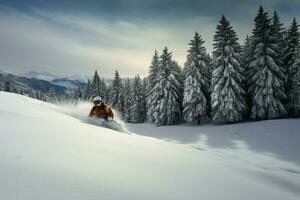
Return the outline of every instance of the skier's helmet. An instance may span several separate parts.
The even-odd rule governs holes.
[[[97,96],[93,98],[93,101],[95,105],[97,105],[101,103],[102,102],[102,98],[98,96]]]

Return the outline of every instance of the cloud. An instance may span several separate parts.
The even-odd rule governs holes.
[[[99,69],[100,73],[106,76],[111,76],[115,70],[119,70],[122,75],[127,76],[132,76],[136,74],[146,75],[151,59],[153,53],[155,49],[161,49],[165,46],[169,46],[170,49],[174,51],[174,58],[183,64],[185,59],[187,44],[191,37],[195,29],[192,21],[184,21],[184,26],[179,30],[177,25],[173,26],[157,25],[153,23],[149,22],[141,24],[136,24],[126,21],[109,21],[101,19],[95,19],[88,15],[77,16],[72,14],[67,14],[60,12],[50,12],[36,9],[30,14],[11,9],[7,9],[0,14],[0,25],[3,29],[0,34],[0,60],[2,66],[7,66],[6,70],[23,72],[30,70],[50,71],[61,73],[91,73],[95,69]],[[203,32],[208,35],[207,31],[211,19],[199,19],[200,22],[207,23],[203,28]]]
[[[121,21],[117,21],[112,24],[102,21],[93,22],[93,20],[54,13],[50,15],[43,13],[46,21],[37,17],[33,17],[15,10],[8,10],[10,11],[0,16],[0,25],[2,28],[0,35],[0,60],[2,66],[7,66],[8,70],[15,71],[37,70],[54,71],[64,73],[91,73],[96,67],[106,76],[111,75],[116,68],[122,73],[129,75],[128,71],[144,74],[146,70],[144,69],[151,56],[154,47],[146,48],[142,52],[144,40],[142,36],[144,31],[140,29],[135,25],[128,22]]]
[[[133,76],[137,74],[146,75],[154,50],[160,50],[167,46],[173,52],[173,56],[182,66],[185,61],[189,42],[195,31],[199,32],[204,40],[208,51],[212,50],[213,35],[221,14],[225,14],[240,37],[241,43],[247,34],[250,34],[253,26],[253,20],[257,11],[259,1],[247,0],[243,1],[233,0],[220,1],[214,0],[153,0],[149,1],[137,0],[129,0],[125,1],[115,0],[106,1],[102,0],[71,1],[63,0],[42,1],[36,0],[21,1],[15,0],[0,0],[0,4],[5,5],[0,8],[0,66],[4,66],[4,69],[15,72],[22,72],[32,70],[47,71],[59,73],[76,73],[91,74],[94,69],[98,69],[104,76],[112,76],[114,70],[118,70],[124,76]],[[287,0],[288,4],[282,0],[265,0],[266,9],[270,11],[277,9],[285,22],[291,21],[293,15],[297,15],[297,10],[300,6],[299,2],[295,0]]]

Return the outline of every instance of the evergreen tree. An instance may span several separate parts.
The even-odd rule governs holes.
[[[23,95],[25,94],[25,91],[21,88],[19,89],[17,89],[18,94]]]
[[[144,77],[143,80],[142,87],[143,101],[143,105],[145,112],[144,121],[148,120],[147,119],[147,96],[148,92],[149,84],[148,78]]]
[[[300,117],[300,44],[299,44],[296,50],[296,56],[294,62],[294,64],[290,67],[294,70],[294,74],[289,77],[290,86],[289,93],[289,105],[290,113],[291,113],[293,117]]]
[[[213,61],[209,53],[206,53],[205,57],[203,58],[205,62],[206,68],[204,68],[204,72],[206,77],[208,77],[208,84],[211,85],[211,78],[213,69],[212,64],[213,66]]]
[[[213,60],[208,52],[205,57],[204,57],[207,68],[204,70],[204,74],[207,74],[205,75],[208,79],[208,84],[207,82],[208,87],[206,91],[208,92],[207,95],[207,103],[208,107],[207,108],[208,110],[207,111],[209,119],[211,116],[211,86],[212,75],[213,67]]]
[[[37,99],[42,101],[46,101],[47,99],[45,93],[41,92],[43,91],[38,90],[37,91],[36,90],[34,95],[36,100]]]
[[[86,87],[84,91],[83,98],[86,100],[90,100],[92,97],[92,86],[91,81],[89,78],[86,86]]]
[[[272,19],[272,22],[271,27],[272,25],[271,35],[270,35],[274,44],[276,44],[276,47],[275,47],[277,55],[274,59],[276,59],[276,62],[281,69],[284,75],[284,80],[283,78],[284,84],[284,91],[286,94],[286,89],[287,73],[286,68],[287,68],[284,63],[285,49],[284,51],[285,47],[284,34],[285,30],[276,11],[274,11]],[[285,106],[287,99],[287,98],[284,99],[286,100],[282,100],[282,102]]]
[[[255,27],[253,31],[252,48],[253,55],[251,57],[251,62],[248,69],[248,91],[250,96],[251,114],[251,119],[268,119],[282,117],[286,115],[286,111],[283,105],[283,102],[286,97],[284,89],[284,84],[285,76],[280,65],[281,64],[279,59],[280,53],[274,34],[272,25],[267,13],[261,6],[255,19]]]
[[[58,100],[56,94],[55,90],[52,88],[50,88],[47,95],[48,98],[46,99],[50,102],[56,102]]]
[[[133,83],[132,90],[132,105],[130,111],[131,118],[131,122],[136,123],[140,123],[144,122],[146,118],[145,101],[145,92],[143,87],[142,82],[139,76],[136,76]]]
[[[81,99],[82,101],[83,96],[82,92],[79,87],[78,87],[74,89],[71,94],[71,100],[72,102],[77,104]]]
[[[4,89],[4,91],[8,92],[12,92],[11,89],[12,85],[11,87],[12,84],[11,81],[7,80],[8,81],[5,81],[3,89]]]
[[[42,99],[42,96],[41,91],[37,90],[34,92],[34,98],[40,100]]]
[[[131,84],[129,78],[125,81],[123,92],[124,102],[124,118],[126,122],[131,122],[131,115],[132,99],[132,89]]]
[[[278,58],[278,62],[280,62],[280,66],[284,69],[281,70],[285,71],[284,63],[284,59],[283,58],[285,53],[284,52],[285,47],[284,34],[285,30],[283,27],[283,23],[281,23],[280,19],[276,11],[274,11],[272,21],[272,32],[271,30],[272,38],[274,43],[277,44]]]
[[[35,98],[35,95],[33,91],[31,90],[28,91],[28,96],[31,98]]]
[[[11,83],[11,89],[10,89],[12,93],[20,94],[20,91],[16,85],[17,84]]]
[[[244,43],[242,47],[241,48],[241,66],[244,70],[246,73],[251,62],[252,53],[252,49],[253,49],[251,45],[252,44],[251,42],[251,38],[247,35]],[[246,85],[246,82],[243,84]]]
[[[103,78],[102,77],[100,84],[103,91],[103,97],[104,101],[107,101],[108,99],[108,93],[106,84]]]
[[[251,62],[252,53],[252,49],[254,48],[251,47],[252,41],[251,43],[251,38],[247,35],[244,43],[241,49],[242,49],[241,54],[241,67],[242,67],[244,72],[246,73],[248,72],[248,68]],[[247,79],[245,78],[242,82],[242,86],[245,90],[246,95],[245,93],[246,108],[245,115],[248,116],[250,112],[250,99],[251,99],[247,89],[248,87],[247,83]]]
[[[103,85],[103,83],[98,74],[97,69],[94,74],[93,80],[92,80],[90,93],[91,97],[89,98],[94,98],[95,96],[99,96],[104,99],[106,97],[106,93],[105,89]]]
[[[71,92],[67,92],[63,95],[65,96],[61,99],[64,101],[69,102],[70,101],[72,96]]]
[[[209,98],[209,79],[207,70],[208,68],[206,64],[206,58],[207,54],[204,46],[203,47],[204,42],[201,38],[201,36],[196,32],[193,39],[189,44],[191,48],[188,50],[187,61],[185,64],[185,76],[184,87],[183,110],[183,117],[186,122],[191,123],[199,123],[204,120],[208,120],[208,103],[207,99]]]
[[[297,56],[297,48],[299,45],[299,26],[297,23],[295,18],[294,18],[292,23],[287,32],[287,36],[285,40],[286,42],[286,47],[285,51],[284,62],[286,69],[286,74],[287,76],[286,81],[286,85],[287,101],[287,107],[288,113],[290,116],[294,116],[297,114],[293,111],[295,111],[294,104],[295,99],[293,99],[295,96],[292,91],[293,86],[294,82],[293,78],[294,76],[297,72],[297,64],[295,64],[295,60]]]
[[[154,56],[153,56],[151,64],[149,68],[149,74],[148,78],[149,82],[149,86],[150,90],[152,89],[155,84],[155,80],[156,80],[159,68],[158,63],[159,65],[159,59],[158,52],[155,50]]]
[[[177,122],[181,119],[182,87],[182,73],[180,68],[176,62],[172,60],[172,54],[168,50],[166,46],[159,60],[159,69],[157,78],[155,80],[155,84],[150,93],[151,95],[150,100],[150,104],[148,112],[149,119],[157,125],[169,125],[173,124]]]
[[[212,118],[214,122],[220,123],[224,123],[241,121],[245,113],[246,107],[246,103],[244,97],[245,93],[242,87],[242,83],[244,78],[243,75],[244,72],[241,66],[240,57],[240,53],[241,49],[238,43],[238,38],[235,31],[234,31],[229,22],[224,16],[222,16],[216,31],[214,38],[214,69],[212,75],[212,93],[211,97],[212,109]]]
[[[155,84],[155,81],[158,75],[159,65],[158,67],[159,61],[159,59],[158,52],[155,50],[154,56],[153,56],[150,67],[149,66],[148,85],[146,93],[146,102],[147,108],[149,108],[151,101],[151,99],[152,95],[150,94],[152,89]],[[152,120],[150,119],[150,121],[154,121]]]
[[[111,89],[110,99],[110,103],[112,107],[116,109],[123,114],[124,112],[124,100],[122,95],[123,89],[123,87],[120,75],[119,75],[118,71],[116,71],[114,77]]]

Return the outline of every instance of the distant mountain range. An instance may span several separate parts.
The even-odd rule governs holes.
[[[48,81],[62,86],[69,87],[73,85],[81,87],[82,82],[84,84],[88,83],[88,79],[92,80],[93,76],[92,77],[93,74],[90,75],[92,76],[87,76],[82,74],[76,75],[59,75],[55,73],[46,72],[42,71],[31,71],[20,75],[22,76],[30,78],[34,78]],[[103,78],[105,82],[107,85],[111,85],[112,83],[112,78],[102,77],[100,78]]]
[[[78,80],[72,80],[68,78],[56,78],[58,79],[54,79],[50,82],[56,85],[58,85],[64,87],[68,89],[72,89],[76,87],[78,87],[82,89],[84,89],[86,85],[86,83],[84,82],[82,82]]]
[[[22,76],[30,78],[34,78],[48,81],[52,81],[56,79],[62,79],[75,80],[83,83],[87,83],[87,81],[90,77],[83,75],[61,75],[54,73],[47,72],[41,71],[30,71],[20,75]]]
[[[65,94],[66,92],[71,90],[74,88],[79,87],[84,90],[86,84],[87,83],[83,81],[83,77],[80,78],[80,80],[76,80],[74,77],[70,78],[65,77],[63,78],[58,76],[58,75],[46,72],[30,72],[23,75],[17,75],[1,70],[0,71],[0,82],[10,81],[15,84],[18,89],[21,89],[26,92],[29,93],[29,91],[35,91],[39,90],[45,93],[46,93],[52,88],[54,89],[57,95],[61,96]]]

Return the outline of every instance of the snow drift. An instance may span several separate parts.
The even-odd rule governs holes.
[[[200,151],[184,145],[170,143],[142,136],[125,134],[88,124],[65,113],[63,108],[15,94],[0,92],[0,199],[9,200],[84,200],[97,200],[101,199],[110,200],[126,199],[131,200],[167,200],[186,199],[191,200],[205,199],[214,200],[225,199],[232,200],[236,199],[251,200],[277,200],[288,199],[295,200],[299,198],[300,185],[299,174],[268,170],[241,162],[227,162],[233,159],[210,151]]]

